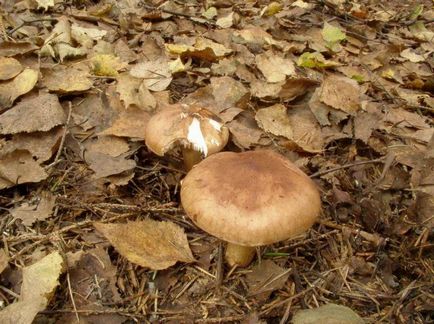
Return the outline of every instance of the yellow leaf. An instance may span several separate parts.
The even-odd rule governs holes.
[[[31,69],[25,69],[12,80],[4,83],[0,84],[0,108],[6,108],[10,107],[17,98],[33,89],[38,79],[38,71]]]
[[[142,221],[137,221],[121,224],[122,223],[114,224],[94,223],[95,228],[104,235],[120,254],[132,262],[141,266],[156,270],[166,269],[174,264],[178,261],[187,262],[193,262],[194,258],[188,244],[188,241],[183,229],[176,224],[166,221],[160,222],[149,219]]]
[[[98,54],[91,59],[92,69],[94,74],[100,76],[110,76],[114,77],[118,75],[118,71],[126,66],[126,64],[122,63],[119,57],[109,54]]]

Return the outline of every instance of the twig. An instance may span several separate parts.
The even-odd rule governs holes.
[[[66,122],[64,127],[64,131],[62,136],[58,151],[53,162],[47,166],[46,165],[46,169],[48,169],[57,164],[58,161],[63,150],[63,145],[64,147],[65,140],[68,130],[72,112],[72,104],[70,101],[68,104],[68,114]]]
[[[360,161],[349,164],[348,164],[333,168],[327,170],[319,171],[310,175],[311,178],[315,178],[329,173],[337,171],[343,169],[345,169],[360,165],[368,164],[383,163],[385,157],[382,157],[377,159],[365,161]]]
[[[57,23],[58,19],[56,18],[40,18],[42,19],[28,20],[23,20],[23,22],[21,24],[10,31],[8,31],[8,34],[11,35],[23,27],[27,25],[29,25],[33,23],[47,21],[56,21]]]
[[[80,319],[77,310],[75,302],[73,295],[73,294],[70,281],[70,275],[68,271],[67,274],[67,278],[68,290],[70,295],[71,301],[74,311],[74,312],[76,316],[77,322],[78,324],[80,321]]]

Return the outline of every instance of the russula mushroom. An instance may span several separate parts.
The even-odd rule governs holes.
[[[253,258],[256,246],[266,245],[291,238],[302,233],[311,227],[320,213],[321,205],[319,192],[312,180],[295,165],[279,154],[269,150],[259,150],[241,153],[223,152],[215,154],[196,165],[183,180],[181,191],[181,202],[186,213],[199,228],[218,238],[228,242],[225,257],[229,265],[247,266]]]
[[[163,156],[176,146],[180,146],[182,151],[185,166],[187,171],[204,158],[223,149],[227,143],[229,135],[228,129],[219,121],[218,117],[206,109],[195,106],[189,106],[181,104],[177,104],[163,110],[155,115],[149,120],[145,134],[145,141],[148,148],[157,155]]]

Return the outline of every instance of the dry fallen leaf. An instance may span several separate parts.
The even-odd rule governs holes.
[[[111,54],[98,54],[91,58],[90,64],[91,62],[92,71],[95,75],[100,76],[116,77],[118,75],[118,71],[125,68],[128,64],[123,62],[120,58]]]
[[[356,81],[352,79],[343,76],[335,75],[330,75],[324,79],[321,90],[320,100],[324,103],[336,109],[339,109],[353,115],[360,109],[360,87]]]
[[[46,131],[64,123],[66,119],[65,114],[60,104],[57,96],[49,94],[41,94],[38,96],[25,99],[21,101],[11,109],[0,115],[0,134],[13,134],[23,132]]]
[[[0,155],[12,152],[19,149],[26,150],[30,152],[34,158],[36,158],[38,163],[44,162],[51,158],[53,154],[57,148],[60,142],[61,137],[64,131],[62,127],[57,127],[47,132],[43,132],[23,133],[14,134],[10,140],[5,141],[4,145],[0,147]]]
[[[288,279],[289,275],[289,270],[282,268],[270,260],[264,260],[259,264],[254,266],[251,272],[246,275],[246,280],[249,287],[249,295],[258,297],[258,295],[263,295],[258,298],[266,299],[274,290],[281,289],[285,284]]]
[[[120,254],[135,264],[155,270],[160,270],[165,269],[173,265],[178,261],[185,262],[193,262],[194,258],[188,244],[188,241],[183,229],[176,224],[166,221],[160,222],[149,219],[142,221],[129,222],[125,224],[113,224],[95,223],[94,227],[105,236]]]
[[[35,221],[40,220],[44,220],[51,216],[53,209],[55,205],[56,197],[47,191],[41,193],[39,197],[34,197],[37,198],[29,202],[25,202],[19,206],[12,209],[10,212],[14,219],[21,219],[23,224],[27,226],[31,226]]]
[[[354,311],[349,308],[345,306],[334,304],[327,304],[320,307],[312,309],[303,310],[296,312],[292,321],[293,324],[314,324],[319,323],[340,324],[338,323],[347,324],[361,324],[366,323]]]
[[[172,80],[172,76],[167,60],[164,58],[159,58],[159,59],[147,61],[148,62],[139,63],[133,66],[130,71],[131,76],[137,78],[142,79],[147,88],[152,91],[163,91],[168,87]]]
[[[112,135],[122,137],[129,137],[135,139],[144,139],[146,125],[150,117],[149,113],[138,108],[133,106],[132,106],[127,110],[122,111],[117,118],[110,127],[102,131],[97,135]]]
[[[290,121],[287,112],[287,108],[281,104],[277,104],[270,107],[259,109],[256,113],[255,118],[259,126],[265,131],[277,136],[282,136],[292,140],[293,134]]]
[[[250,148],[253,145],[258,144],[260,140],[263,133],[258,127],[253,116],[247,112],[243,112],[228,124],[229,129],[233,139],[234,143],[241,148],[246,149]]]
[[[88,90],[92,87],[93,83],[88,77],[89,73],[88,69],[84,69],[76,68],[73,66],[57,66],[57,67],[48,69],[42,72],[44,76],[43,80],[43,84],[52,92],[62,94],[66,94],[79,93]]]
[[[12,78],[19,74],[23,69],[22,64],[21,66],[20,62],[13,58],[4,57],[0,57],[0,80],[7,80]]]
[[[109,155],[102,153],[94,151],[85,152],[85,160],[88,164],[91,169],[95,172],[94,177],[96,179],[118,174],[127,171],[134,169],[136,165],[135,161],[131,159],[127,159],[123,156],[113,157]]]
[[[208,61],[212,62],[224,57],[232,53],[231,49],[227,48],[223,45],[215,42],[209,39],[201,37],[197,37],[193,46],[184,44],[166,44],[166,48],[169,53],[189,57],[194,57]]]
[[[121,99],[124,103],[125,107],[127,108],[132,105],[147,111],[151,111],[155,108],[157,103],[156,100],[146,86],[146,82],[144,80],[132,76],[127,73],[121,73],[117,78],[118,84],[117,82],[116,90],[119,94]]]
[[[108,155],[112,157],[117,157],[124,153],[128,151],[129,147],[128,143],[126,139],[114,136],[100,136],[85,142],[85,149],[89,152],[96,152]]]
[[[276,54],[272,51],[268,51],[258,55],[257,54],[255,59],[257,68],[259,69],[266,78],[267,82],[272,83],[281,82],[285,80],[287,76],[293,75],[295,72],[295,68],[294,64],[290,59],[286,59]]]
[[[38,71],[31,69],[25,69],[13,79],[4,83],[0,84],[0,108],[6,108],[10,107],[17,98],[33,89],[36,84],[38,80]]]
[[[48,175],[42,167],[38,163],[33,160],[32,155],[28,151],[20,150],[15,150],[17,151],[0,156],[0,189],[12,187],[18,184],[33,182],[38,182],[45,179]]]
[[[59,277],[64,268],[62,256],[57,252],[53,252],[30,266],[23,268],[23,277],[19,301],[9,305],[0,312],[0,322],[4,323],[31,324],[38,312],[44,310],[49,303],[50,299],[54,295],[55,289],[59,284]]]
[[[0,45],[0,56],[9,57],[17,55],[21,55],[35,50],[39,47],[32,43],[28,42],[15,42],[3,41]]]

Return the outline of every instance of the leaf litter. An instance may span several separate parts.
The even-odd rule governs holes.
[[[1,285],[0,312],[18,308],[25,309],[26,320],[73,322],[77,319],[92,322],[156,321],[161,322],[274,322],[300,319],[302,308],[322,315],[324,308],[349,306],[348,318],[370,322],[429,322],[432,305],[429,288],[432,283],[433,175],[433,43],[432,4],[429,0],[405,2],[285,1],[274,2],[224,1],[208,2],[102,1],[97,4],[42,0],[25,4],[1,3],[0,18],[0,195],[2,219],[0,227],[4,237],[0,254]],[[183,173],[179,152],[160,159],[146,150],[143,141],[148,121],[154,113],[178,103],[201,105],[220,117],[232,134],[226,150],[237,151],[270,148],[292,160],[314,179],[322,192],[323,210],[321,219],[307,235],[258,249],[263,258],[246,269],[228,269],[219,262],[219,242],[195,227],[184,214],[179,203],[179,188]],[[68,259],[68,276],[62,276],[56,292],[59,258],[51,263],[54,270],[40,276],[50,281],[42,297],[24,300],[26,285],[19,291],[20,268],[27,269],[56,248]],[[100,228],[107,240],[92,225]]]

